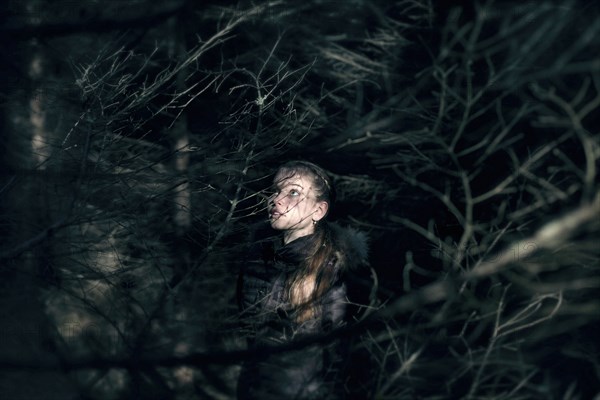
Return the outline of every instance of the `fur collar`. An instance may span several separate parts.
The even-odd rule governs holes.
[[[351,227],[343,227],[335,223],[329,223],[332,233],[332,237],[336,250],[336,255],[341,269],[355,269],[368,264],[368,239],[365,233],[357,230]]]

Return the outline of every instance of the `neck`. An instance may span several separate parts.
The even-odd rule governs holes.
[[[301,237],[306,236],[313,234],[315,230],[313,225],[310,226],[306,228],[307,229],[297,231],[295,230],[289,230],[284,232],[283,234],[283,238],[284,244],[287,244]]]

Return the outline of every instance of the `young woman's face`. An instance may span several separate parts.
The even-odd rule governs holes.
[[[309,176],[297,173],[296,174],[284,173],[280,170],[275,177],[274,182],[274,194],[270,197],[268,206],[269,218],[272,228],[284,231],[284,239],[286,243],[291,241],[299,237],[308,235],[314,233],[314,225],[313,221],[317,221],[325,215],[327,208],[327,203],[317,200],[315,191],[313,187],[313,179]]]

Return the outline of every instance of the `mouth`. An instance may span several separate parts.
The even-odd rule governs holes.
[[[270,218],[271,219],[275,220],[280,218],[283,214],[277,211],[273,210],[271,210],[269,214]]]

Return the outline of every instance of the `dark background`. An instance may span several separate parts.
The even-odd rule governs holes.
[[[293,158],[313,161],[332,173],[339,196],[330,216],[336,222],[362,230],[370,236],[370,261],[378,279],[377,303],[367,324],[353,332],[356,358],[372,373],[353,375],[373,397],[400,399],[428,398],[589,399],[600,392],[598,268],[599,192],[600,20],[598,6],[593,1],[494,1],[470,3],[386,0],[236,2],[230,1],[10,1],[0,4],[0,313],[0,399],[233,398],[238,364],[247,356],[237,324],[235,290],[239,262],[252,229],[265,220],[264,194],[278,165]]]

